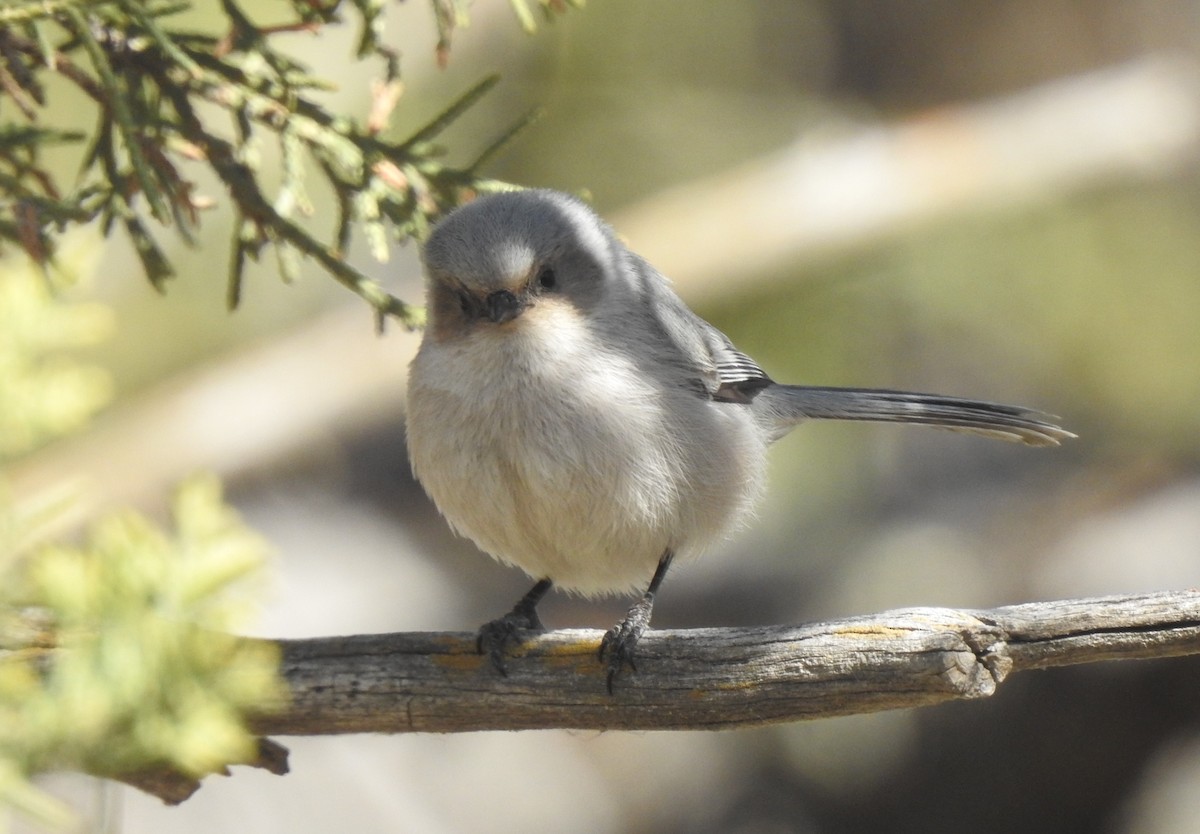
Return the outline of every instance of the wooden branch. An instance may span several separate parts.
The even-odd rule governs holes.
[[[189,798],[202,786],[200,779],[168,767],[155,767],[136,772],[120,774],[96,773],[92,775],[111,778],[159,798],[166,804],[177,805]],[[284,775],[289,772],[287,748],[267,738],[260,738],[258,744],[258,749],[254,760],[239,763],[262,769],[276,775]],[[225,768],[220,775],[230,775],[229,769]]]
[[[1025,604],[987,610],[912,608],[810,625],[649,632],[639,645],[638,670],[618,679],[613,696],[606,693],[605,670],[595,656],[603,633],[597,630],[560,630],[533,636],[509,659],[507,676],[501,676],[475,650],[474,633],[404,633],[278,641],[292,698],[288,704],[264,704],[251,727],[262,736],[540,729],[649,730],[731,728],[905,708],[990,696],[1011,672],[1121,659],[1148,659],[1200,654],[1200,590]],[[197,780],[163,767],[114,777],[175,805],[199,788]],[[287,749],[264,737],[253,765],[281,775],[287,772]]]
[[[595,656],[602,633],[594,630],[553,631],[531,637],[511,659],[503,677],[475,652],[473,633],[411,633],[279,641],[283,651],[283,673],[292,690],[292,703],[254,720],[255,731],[271,735],[311,735],[374,732],[452,732],[555,728],[644,730],[729,728],[929,705],[949,700],[988,697],[1014,671],[1120,659],[1158,658],[1200,653],[1200,590],[1015,605],[986,611],[915,608],[803,626],[649,632],[639,645],[637,672],[618,678],[613,696],[606,693],[603,668]]]

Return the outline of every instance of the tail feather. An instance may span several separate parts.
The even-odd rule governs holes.
[[[1075,435],[1056,424],[1052,415],[1020,407],[946,396],[888,390],[774,385],[761,392],[754,402],[756,410],[779,437],[804,419],[893,422],[929,425],[1034,446],[1056,446]]]

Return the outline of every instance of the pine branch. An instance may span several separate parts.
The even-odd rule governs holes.
[[[383,3],[373,0],[321,4],[292,0],[294,20],[268,25],[255,23],[235,0],[221,0],[230,28],[220,37],[171,26],[168,17],[191,6],[186,2],[42,0],[8,3],[0,12],[0,95],[10,97],[25,120],[36,121],[46,105],[43,76],[56,73],[87,95],[97,107],[97,126],[87,138],[83,172],[65,197],[38,155],[48,141],[82,141],[84,137],[39,129],[14,142],[14,128],[0,127],[0,184],[0,241],[19,245],[41,265],[52,259],[56,237],[71,226],[99,218],[106,233],[117,220],[135,246],[148,279],[161,291],[175,272],[154,236],[154,227],[171,227],[189,243],[211,201],[197,193],[185,172],[197,165],[210,167],[229,191],[237,219],[225,294],[231,307],[240,301],[245,263],[272,248],[284,279],[294,278],[300,257],[308,258],[369,303],[381,322],[392,316],[409,328],[420,325],[420,312],[392,296],[344,257],[353,234],[363,234],[377,260],[386,260],[391,243],[423,236],[437,216],[478,192],[507,186],[480,175],[479,166],[531,120],[524,116],[489,145],[469,167],[456,167],[441,160],[445,150],[429,141],[454,122],[497,82],[487,77],[404,142],[390,141],[381,135],[402,94],[398,56],[381,42]],[[370,112],[361,120],[327,110],[311,95],[332,86],[275,46],[273,35],[302,29],[315,32],[339,21],[348,5],[361,20],[358,57],[382,60],[385,75]],[[310,227],[304,177],[315,169],[338,200],[337,224],[325,235]],[[282,183],[270,194],[262,181],[255,146],[264,134],[278,142]],[[237,130],[230,138],[196,113],[199,102],[224,110]],[[465,10],[452,1],[454,20],[461,24]]]

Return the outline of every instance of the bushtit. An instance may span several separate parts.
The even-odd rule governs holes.
[[[648,626],[655,596],[673,559],[695,556],[746,519],[762,492],[767,446],[807,419],[903,422],[931,425],[1042,447],[1073,436],[1040,413],[1017,407],[914,392],[779,385],[718,330],[693,313],[651,265],[627,249],[596,214],[572,196],[544,189],[486,195],[451,213],[436,226],[423,249],[429,322],[408,379],[407,444],[414,472],[450,525],[492,556],[527,572],[537,583],[510,613],[481,627],[477,646],[503,673],[505,652],[528,630],[542,629],[535,607],[552,585],[589,595],[646,589],[625,618],[606,633],[598,649],[610,692],[614,677],[633,663],[635,645]]]

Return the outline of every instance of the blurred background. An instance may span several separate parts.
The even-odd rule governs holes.
[[[392,125],[403,136],[484,75],[498,69],[503,83],[447,137],[464,162],[532,105],[547,111],[487,172],[503,180],[585,193],[630,244],[672,278],[680,294],[782,382],[910,388],[1023,404],[1056,413],[1080,438],[1060,449],[1029,449],[925,429],[826,424],[806,426],[774,447],[770,495],[757,520],[720,550],[674,571],[654,613],[657,628],[794,623],[917,605],[984,607],[1045,599],[1193,587],[1200,573],[1200,3],[1178,0],[996,0],[986,3],[801,0],[709,3],[595,0],[527,37],[503,0],[478,0],[470,27],[457,32],[448,68],[437,69],[431,11],[421,2],[391,5],[388,37],[401,52],[406,90]],[[725,733],[535,733],[287,739],[293,772],[284,778],[240,769],[174,809],[131,790],[62,785],[125,833],[214,831],[633,832],[1195,832],[1200,813],[1200,658],[1018,674],[986,701]],[[230,218],[212,214],[200,246],[173,253],[181,274],[159,298],[122,243],[74,242],[96,264],[88,292],[116,309],[116,336],[94,354],[115,378],[118,400],[87,435],[55,445],[13,467],[18,487],[85,474],[89,511],[124,503],[152,510],[171,485],[196,468],[219,471],[241,513],[277,548],[276,573],[257,634],[286,637],[408,630],[469,630],[507,610],[530,582],[451,535],[410,475],[404,449],[403,379],[418,337],[394,329],[377,339],[366,305],[318,273],[284,287],[269,263],[247,278],[241,311],[225,313],[223,276]],[[290,36],[297,56],[342,85],[328,103],[343,112],[365,112],[375,68],[352,63],[352,31]],[[548,626],[608,628],[630,602],[551,597],[541,610]],[[420,299],[419,265],[411,246],[378,265],[361,250],[356,261],[406,301]]]

